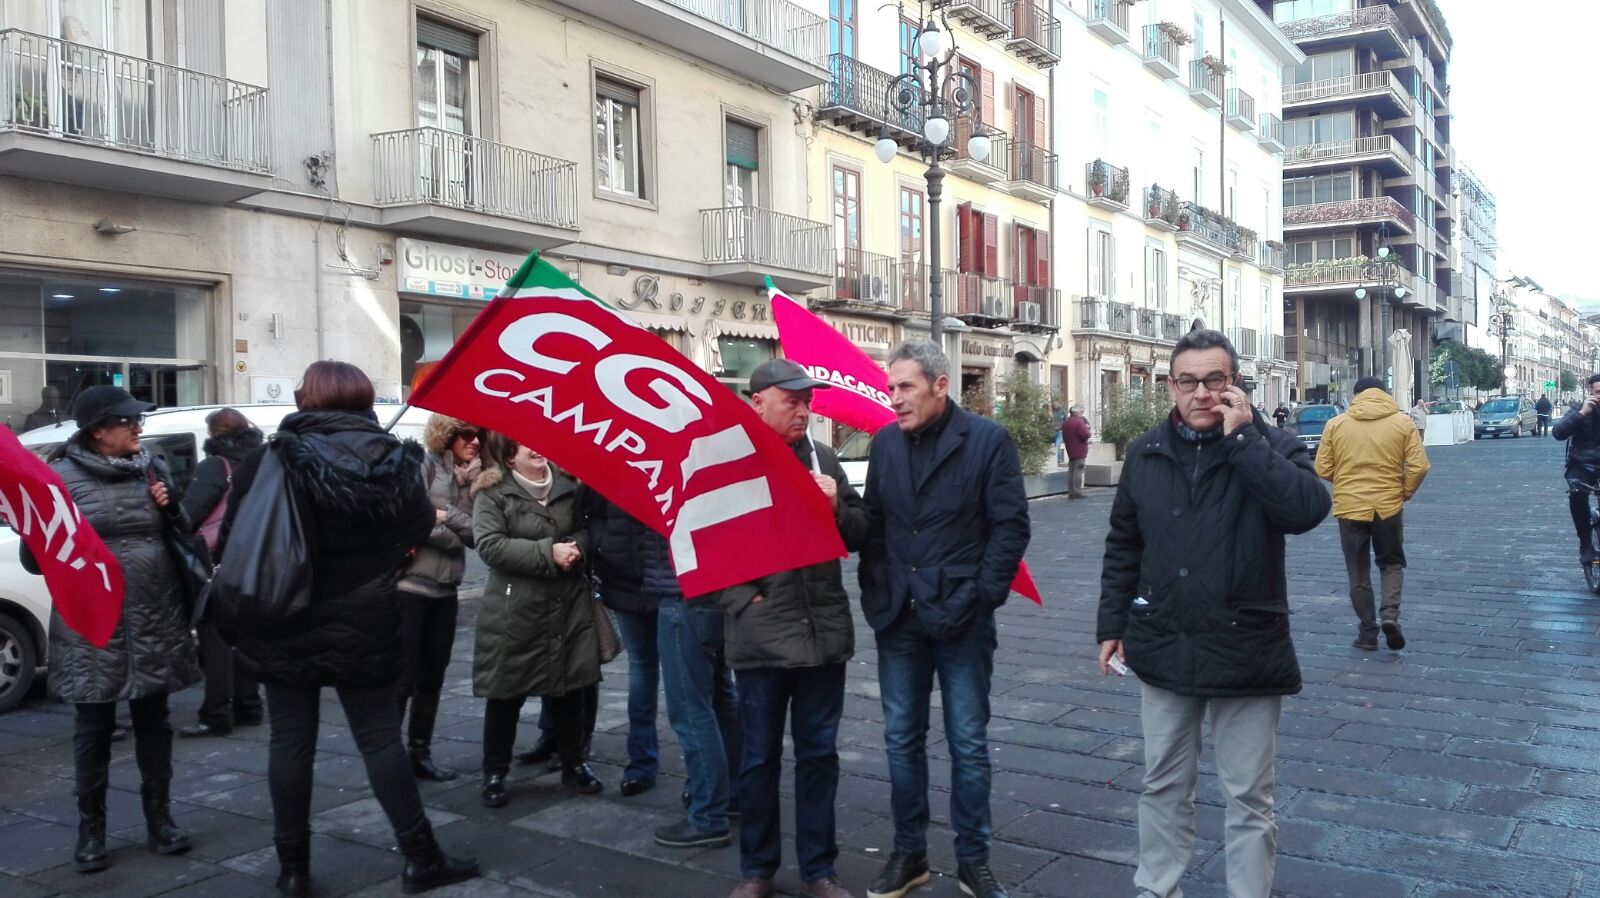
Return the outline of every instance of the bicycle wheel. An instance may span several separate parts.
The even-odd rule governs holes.
[[[1584,573],[1587,586],[1593,594],[1600,595],[1600,560],[1584,565]],[[1600,512],[1591,509],[1591,522],[1594,529],[1596,538],[1600,538]],[[1597,504],[1600,504],[1600,493],[1596,497]]]

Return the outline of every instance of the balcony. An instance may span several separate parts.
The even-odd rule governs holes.
[[[1163,340],[1175,342],[1186,332],[1187,326],[1185,317],[1181,315],[1163,313],[1161,317],[1161,336]]]
[[[1179,199],[1174,191],[1160,188],[1158,184],[1154,184],[1145,191],[1144,200],[1145,204],[1144,217],[1146,225],[1163,231],[1172,232],[1177,230],[1180,212]]]
[[[973,273],[945,270],[943,274],[943,302],[946,312],[985,325],[999,326],[1008,324],[1016,318],[1014,312],[1015,298],[1011,280]]]
[[[1129,174],[1127,169],[1111,164],[1099,158],[1085,165],[1085,197],[1090,206],[1118,211],[1127,210],[1130,187]]]
[[[118,191],[172,197],[206,203],[231,202],[272,187],[267,89],[203,73],[13,29],[0,30],[0,173]]]
[[[1329,291],[1353,291],[1359,287],[1388,282],[1411,288],[1413,275],[1401,265],[1394,262],[1382,263],[1362,257],[1348,260],[1333,260],[1289,266],[1285,273],[1285,292],[1305,293]]]
[[[1285,336],[1262,333],[1260,337],[1260,347],[1259,358],[1280,361],[1286,360],[1285,349]]]
[[[1005,0],[932,0],[932,9],[943,10],[948,17],[966,25],[976,33],[991,39],[1011,33],[1010,17],[1006,16]]]
[[[1260,144],[1270,152],[1281,153],[1285,150],[1282,119],[1271,113],[1262,113],[1257,128],[1257,138]]]
[[[1089,0],[1088,6],[1087,23],[1090,30],[1109,43],[1116,45],[1128,43],[1130,38],[1129,17],[1129,6],[1120,0]]]
[[[1135,310],[1130,304],[1105,300],[1094,297],[1085,297],[1075,301],[1076,311],[1073,321],[1073,331],[1097,331],[1115,334],[1133,335],[1135,331]]]
[[[1323,229],[1335,226],[1388,223],[1408,233],[1416,233],[1416,220],[1412,213],[1392,197],[1385,196],[1288,207],[1284,209],[1284,231]]]
[[[1152,340],[1160,339],[1161,327],[1161,314],[1155,309],[1141,308],[1134,311],[1133,315],[1135,335]]]
[[[1040,202],[1048,202],[1056,196],[1058,173],[1058,156],[1038,146],[1014,141],[1006,141],[1004,148],[1008,179],[1006,190],[1013,195]]]
[[[1006,0],[1006,9],[1011,25],[1011,35],[1005,39],[1005,48],[1041,69],[1053,67],[1061,60],[1061,21],[1050,13],[1050,0]]]
[[[1014,307],[1015,317],[1014,324],[1022,330],[1055,332],[1060,326],[1060,290],[1049,287],[1030,285],[1015,285],[1013,289],[1015,302]]]
[[[713,279],[756,287],[761,287],[769,273],[778,286],[789,291],[803,291],[827,286],[834,274],[829,225],[766,209],[740,206],[701,210],[701,227],[704,258],[709,267],[708,276]]]
[[[1412,98],[1399,79],[1389,71],[1384,70],[1299,84],[1285,85],[1283,89],[1283,105],[1285,109],[1306,110],[1330,104],[1370,103],[1377,106],[1384,119],[1411,115],[1414,107]]]
[[[898,308],[897,286],[897,259],[856,249],[836,249],[832,253],[832,278],[820,304],[832,307],[847,307],[858,310],[892,313]]]
[[[1382,135],[1321,143],[1291,146],[1286,149],[1283,163],[1285,174],[1308,172],[1319,168],[1371,165],[1390,177],[1411,175],[1413,171],[1411,155],[1403,146],[1388,135]]]
[[[1242,132],[1247,132],[1253,129],[1255,124],[1255,100],[1251,95],[1239,88],[1227,89],[1225,120],[1227,124]]]
[[[1009,143],[1004,135],[990,132],[990,153],[982,162],[972,158],[967,149],[968,142],[983,126],[969,117],[961,117],[955,123],[953,143],[954,157],[947,160],[945,167],[951,172],[976,182],[986,184],[1003,184],[1009,180]]]
[[[816,116],[874,140],[882,136],[888,136],[905,145],[922,139],[923,117],[922,107],[914,105],[911,111],[903,113],[892,106],[888,92],[893,76],[843,54],[832,54],[828,59],[829,80],[822,87]],[[964,148],[964,137],[957,145]]]
[[[1325,339],[1291,335],[1283,338],[1286,361],[1296,361],[1303,349],[1308,361],[1319,360],[1323,364],[1339,365],[1354,364],[1359,355],[1356,347]]]
[[[1197,59],[1190,62],[1188,90],[1190,96],[1204,108],[1214,109],[1221,107],[1221,98],[1224,92],[1222,75],[1213,71],[1203,60]]]
[[[1280,22],[1276,23],[1280,30],[1307,53],[1313,53],[1316,46],[1333,42],[1345,42],[1353,39],[1358,47],[1375,50],[1384,60],[1409,55],[1410,34],[1392,8],[1386,5],[1378,5],[1330,15]]]
[[[1286,263],[1286,247],[1281,243],[1269,240],[1260,243],[1257,252],[1257,264],[1262,270],[1284,274]]]
[[[827,82],[828,20],[788,0],[572,0],[566,4],[637,35],[642,35],[699,59],[707,60],[750,80],[787,93]]]
[[[1144,45],[1143,58],[1145,67],[1164,79],[1177,79],[1180,75],[1181,71],[1178,59],[1178,44],[1162,30],[1162,26],[1158,24],[1146,25],[1143,32]]]
[[[1239,355],[1252,358],[1257,357],[1260,349],[1260,343],[1256,329],[1247,328],[1229,328],[1227,334],[1229,340],[1233,345],[1235,350]]]
[[[1190,201],[1181,205],[1178,221],[1178,241],[1180,245],[1188,245],[1217,254],[1251,260],[1255,259],[1257,236],[1254,231],[1241,227],[1231,219]]]
[[[577,164],[510,146],[432,127],[373,134],[374,204],[381,208],[379,223],[384,227],[459,242],[485,242],[528,249],[546,249],[573,241],[577,230]]]

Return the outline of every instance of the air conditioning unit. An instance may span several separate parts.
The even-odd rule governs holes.
[[[863,291],[863,298],[876,301],[881,301],[885,297],[886,285],[884,280],[881,276],[872,275],[862,277]]]
[[[981,314],[986,317],[995,318],[1003,318],[1008,317],[1005,301],[1002,297],[994,296],[984,296],[981,302]]]
[[[1039,324],[1041,320],[1041,307],[1039,303],[1025,301],[1018,304],[1018,320],[1030,324]]]

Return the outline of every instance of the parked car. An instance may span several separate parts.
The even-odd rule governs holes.
[[[1491,435],[1497,438],[1507,433],[1518,439],[1524,432],[1533,432],[1537,425],[1537,412],[1532,402],[1523,397],[1505,396],[1494,398],[1483,403],[1476,414],[1474,424],[1474,436],[1479,439]]]
[[[838,446],[836,454],[851,486],[859,493],[863,492],[868,465],[868,458],[873,433],[864,431],[855,431]]]
[[[0,526],[0,714],[21,703],[45,668],[51,600],[42,577],[27,573],[21,566],[17,533]],[[159,409],[147,415],[142,441],[152,454],[160,456],[172,471],[176,501],[181,499],[198,462],[205,457],[206,416],[222,405]],[[71,423],[30,430],[18,436],[23,444],[43,459],[77,430]],[[281,419],[296,409],[292,404],[237,406],[263,433],[275,432]],[[419,440],[429,412],[419,409],[408,409],[392,429],[398,436]],[[399,408],[379,406],[379,418],[386,424]]]
[[[1326,424],[1344,410],[1342,405],[1332,404],[1313,404],[1300,406],[1292,410],[1284,426],[1286,432],[1297,437],[1314,457],[1318,449]]]

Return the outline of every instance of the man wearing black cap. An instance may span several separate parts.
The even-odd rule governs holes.
[[[729,898],[767,898],[781,863],[780,782],[786,716],[792,715],[795,764],[795,841],[804,895],[810,898],[850,898],[836,876],[835,798],[839,776],[837,734],[843,707],[846,667],[854,649],[854,625],[838,559],[771,575],[718,592],[714,597],[726,613],[726,658],[737,674],[744,753],[736,790],[742,815],[740,839],[742,880]],[[856,550],[865,539],[869,523],[865,508],[831,449],[815,445],[807,433],[813,390],[829,388],[792,361],[780,359],[761,365],[752,375],[748,392],[754,411],[789,445],[835,507],[837,528],[847,548]]]

